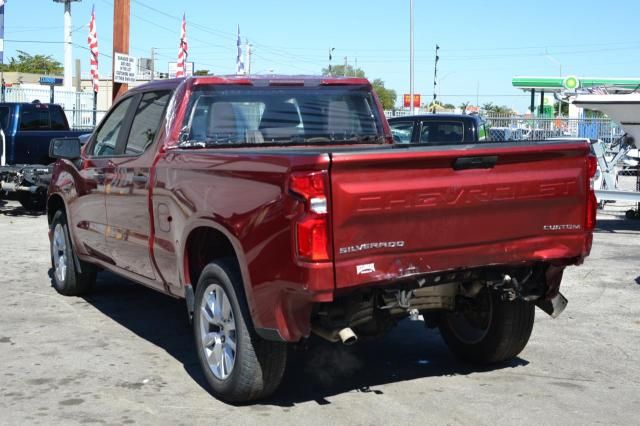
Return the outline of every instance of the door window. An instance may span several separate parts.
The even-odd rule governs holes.
[[[97,133],[94,145],[91,150],[90,155],[95,156],[111,156],[115,155],[116,145],[118,140],[118,136],[125,121],[127,111],[134,97],[129,97],[118,104],[104,121]]]
[[[390,123],[390,126],[394,141],[396,143],[406,144],[411,142],[413,130],[413,121],[407,121],[405,122],[396,122]]]
[[[141,155],[145,150],[155,139],[156,134],[160,126],[166,106],[171,96],[171,92],[151,92],[143,95],[136,112],[129,135],[125,151],[125,155]]]

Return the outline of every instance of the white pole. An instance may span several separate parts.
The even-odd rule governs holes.
[[[72,87],[72,31],[71,8],[71,0],[65,0],[64,7],[64,85],[65,89],[70,90]]]
[[[410,0],[410,112],[413,116],[414,112],[414,1]]]

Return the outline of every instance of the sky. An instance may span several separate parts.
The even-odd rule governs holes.
[[[415,91],[427,102],[433,95],[435,44],[440,45],[438,69],[438,99],[456,105],[464,101],[505,105],[522,112],[529,105],[529,95],[511,87],[511,78],[516,75],[543,76],[574,75],[581,77],[639,77],[640,35],[637,30],[640,2],[628,0],[581,0],[521,2],[517,1],[453,1],[415,0]],[[409,0],[325,0],[321,1],[261,0],[227,1],[213,0],[131,0],[130,55],[149,58],[152,47],[156,49],[156,70],[166,72],[169,62],[176,62],[182,15],[186,13],[189,56],[197,69],[205,69],[219,75],[235,73],[236,29],[239,24],[243,43],[247,38],[253,46],[251,73],[318,74],[328,65],[328,50],[334,47],[332,64],[357,63],[370,79],[381,78],[387,87],[395,90],[401,103],[403,93],[409,93]],[[63,62],[63,5],[50,0],[8,0],[5,9],[5,63],[20,49],[32,54],[47,54]],[[84,1],[72,3],[74,57],[82,60],[83,74],[88,74],[90,60],[86,42],[91,9],[95,5],[99,43],[101,77],[111,73],[113,0]]]

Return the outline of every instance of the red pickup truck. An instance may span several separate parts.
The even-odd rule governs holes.
[[[265,397],[277,389],[285,367],[288,343],[299,342],[313,333],[331,341],[347,343],[386,332],[403,318],[424,319],[428,326],[438,326],[445,341],[455,354],[473,362],[492,363],[515,357],[525,346],[531,333],[536,305],[555,317],[567,302],[558,292],[564,266],[580,264],[590,252],[597,205],[591,184],[596,165],[586,142],[566,141],[432,146],[418,144],[394,145],[381,105],[366,79],[309,77],[198,77],[154,82],[131,90],[119,99],[82,149],[77,139],[53,139],[49,154],[57,159],[49,190],[48,207],[54,287],[64,295],[76,295],[89,291],[99,270],[107,270],[185,301],[192,319],[196,349],[205,375],[215,396],[228,401],[247,401]]]

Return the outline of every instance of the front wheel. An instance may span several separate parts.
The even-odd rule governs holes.
[[[287,344],[264,340],[255,333],[244,297],[244,293],[240,276],[232,261],[226,259],[209,264],[205,267],[199,279],[196,291],[193,324],[195,341],[200,363],[208,383],[216,397],[229,402],[245,402],[266,397],[274,392],[280,383],[285,369],[287,354]]]
[[[489,364],[508,360],[518,355],[525,347],[531,334],[534,322],[535,307],[532,303],[521,300],[507,301],[501,299],[499,292],[484,288],[474,299],[465,299],[457,311],[443,314],[439,326],[443,339],[451,351],[459,357],[471,362],[481,364]]]
[[[64,295],[72,296],[85,294],[91,290],[96,280],[96,268],[92,265],[78,260],[77,264],[71,241],[66,216],[63,211],[59,210],[54,215],[51,224],[51,256],[53,271],[53,286],[60,293]],[[81,266],[79,271],[77,266]]]

